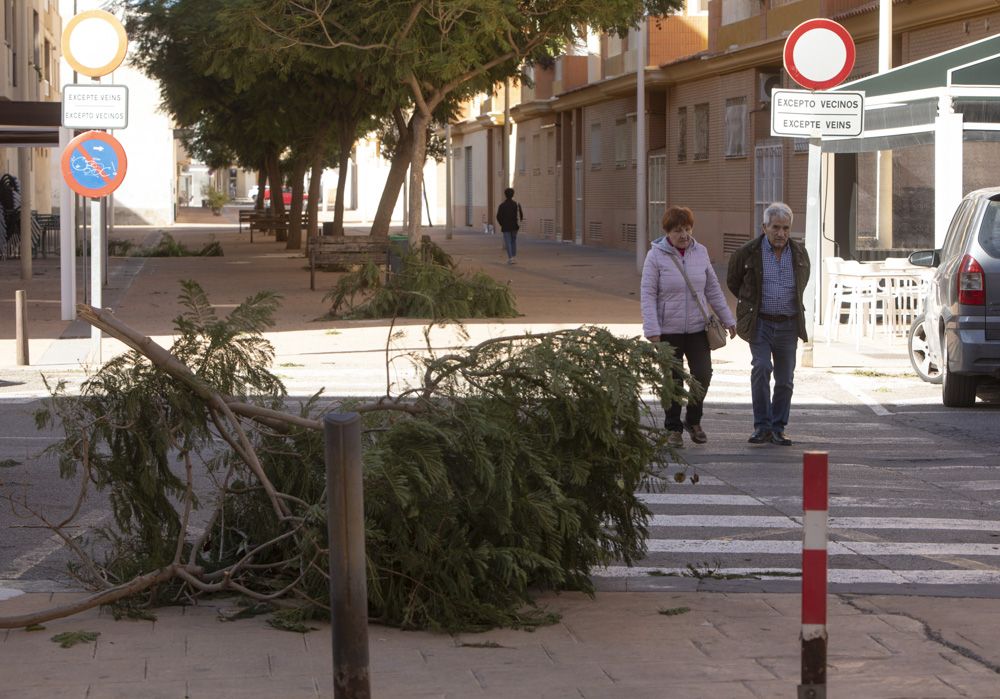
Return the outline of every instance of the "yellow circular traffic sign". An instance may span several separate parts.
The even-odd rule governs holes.
[[[114,71],[124,60],[128,43],[125,29],[119,20],[112,14],[103,10],[91,10],[77,14],[67,24],[62,33],[62,52],[67,61],[75,71],[91,77],[100,77]]]

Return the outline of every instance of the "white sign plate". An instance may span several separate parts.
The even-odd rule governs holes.
[[[118,129],[126,128],[128,123],[128,88],[124,85],[86,85],[68,84],[63,86],[62,95],[62,127],[85,130]]]
[[[864,104],[864,93],[858,91],[816,92],[804,90],[774,89],[772,93],[771,106],[771,136],[817,137],[822,136],[859,136],[863,130]]]

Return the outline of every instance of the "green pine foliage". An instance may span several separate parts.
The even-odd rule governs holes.
[[[518,313],[509,285],[501,284],[482,272],[467,274],[458,271],[452,258],[438,246],[425,238],[418,248],[403,255],[402,270],[384,279],[377,266],[369,262],[356,271],[344,275],[323,299],[331,303],[330,316],[334,318],[358,319],[404,317],[409,318],[481,318],[516,317]]]
[[[212,257],[223,256],[223,250],[218,240],[207,243],[197,250],[190,249],[168,233],[163,233],[160,239],[154,246],[137,249],[132,249],[131,243],[120,253],[137,257],[186,257],[197,256]]]
[[[663,428],[655,424],[643,396],[652,390],[662,402],[684,393],[671,376],[675,361],[664,345],[616,336],[596,326],[552,333],[492,339],[466,351],[423,358],[423,385],[373,404],[338,403],[337,410],[357,409],[364,415],[363,458],[370,618],[399,627],[449,630],[536,626],[556,618],[531,604],[538,590],[591,589],[589,575],[594,568],[615,561],[632,562],[643,555],[649,511],[634,494],[662,456]],[[79,401],[56,395],[39,417],[40,425],[61,420],[68,435],[58,448],[67,476],[86,461],[86,475],[112,502],[116,527],[106,533],[100,575],[117,583],[164,566],[180,551],[195,562],[203,584],[229,581],[255,593],[289,600],[305,619],[324,615],[328,607],[328,552],[324,454],[322,431],[290,422],[241,420],[264,475],[289,510],[280,518],[245,453],[229,447],[208,405],[190,385],[169,377],[136,351],[110,362],[86,382]],[[263,408],[287,412],[281,382],[267,371],[273,352],[262,335],[276,309],[277,298],[264,292],[248,300],[225,318],[218,318],[200,287],[188,281],[180,298],[187,310],[176,322],[177,338],[171,353],[218,393]],[[182,460],[215,481],[215,492],[197,498],[187,492]],[[175,580],[154,599],[200,593],[190,582]],[[294,417],[317,419],[325,408],[316,397],[299,406]],[[188,501],[196,507],[191,520],[209,524],[202,535],[182,515]]]

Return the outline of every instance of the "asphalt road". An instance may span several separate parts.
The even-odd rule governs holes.
[[[653,513],[648,556],[635,567],[612,566],[596,575],[603,589],[705,589],[787,591],[797,590],[801,542],[801,467],[803,450],[828,451],[830,467],[830,591],[1000,597],[1000,516],[995,503],[1000,490],[1000,432],[996,428],[1000,403],[980,403],[973,409],[953,410],[940,406],[940,390],[909,375],[799,368],[789,434],[796,441],[792,447],[746,444],[752,427],[747,366],[717,361],[703,425],[710,439],[706,446],[687,443],[681,454],[700,483],[675,484],[669,477],[678,466],[670,468],[663,481],[643,495]],[[27,394],[0,400],[0,419],[5,437],[0,442],[0,586],[42,590],[72,583],[65,571],[69,555],[61,542],[18,503],[25,502],[54,520],[66,514],[76,498],[78,481],[61,479],[55,458],[37,456],[58,434],[36,431],[32,414],[39,404]],[[280,371],[293,394],[304,395],[319,387],[318,373],[305,368],[287,367]],[[82,511],[81,522],[90,528],[110,521],[106,502],[94,495]]]

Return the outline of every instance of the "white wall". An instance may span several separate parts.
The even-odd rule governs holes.
[[[123,144],[128,160],[128,170],[122,185],[115,193],[115,223],[145,223],[155,225],[168,225],[174,221],[175,181],[174,141],[172,119],[157,107],[160,101],[158,85],[130,66],[115,71],[107,82],[127,85],[129,89],[129,117],[128,128],[114,132],[114,136]]]
[[[370,223],[376,214],[391,164],[379,155],[376,139],[361,139],[356,145],[358,197],[358,207],[354,210],[347,209],[350,205],[352,197],[350,178],[345,191],[345,221],[349,223]],[[433,225],[443,227],[445,220],[445,164],[429,161],[424,168],[424,181]],[[338,179],[338,169],[329,169],[323,172],[322,186],[325,191],[327,206],[331,215],[323,218],[332,218]],[[399,226],[403,221],[403,189],[401,189],[392,216],[392,223]],[[427,210],[425,206],[421,219],[422,225],[427,225]]]

